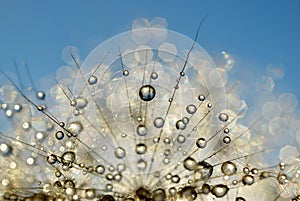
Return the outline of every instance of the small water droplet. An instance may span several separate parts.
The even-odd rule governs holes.
[[[147,150],[147,148],[145,144],[141,143],[140,143],[136,145],[136,153],[139,154],[145,154]]]
[[[129,75],[129,71],[127,70],[123,70],[123,76],[128,76]]]
[[[225,113],[220,113],[219,116],[219,120],[223,122],[226,122],[228,119],[229,118],[227,114]]]
[[[119,147],[115,149],[115,156],[119,159],[121,159],[125,157],[126,155],[126,151],[121,147]]]
[[[205,96],[202,94],[201,93],[198,97],[199,102],[200,101],[204,101],[205,100]]]
[[[156,72],[152,72],[151,74],[151,78],[154,80],[156,80],[158,78],[158,74]]]
[[[162,117],[159,117],[155,118],[155,119],[153,123],[156,128],[162,128],[164,124],[164,119]]]
[[[190,114],[194,114],[195,113],[197,109],[195,105],[191,104],[186,107],[186,111]]]
[[[213,187],[211,191],[212,194],[219,198],[224,197],[227,193],[229,189],[226,185],[223,184],[219,184],[214,186]]]
[[[197,147],[200,148],[205,148],[207,143],[205,139],[203,138],[198,138],[196,142]]]
[[[139,125],[137,128],[137,134],[141,136],[143,136],[147,135],[147,128],[143,125]]]
[[[90,85],[95,85],[96,84],[98,80],[96,76],[93,75],[89,77],[88,82]]]

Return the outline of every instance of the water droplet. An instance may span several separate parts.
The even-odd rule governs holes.
[[[115,149],[115,156],[120,159],[124,158],[126,155],[126,151],[121,147],[119,147]]]
[[[139,125],[137,128],[137,134],[141,136],[143,136],[147,135],[147,128],[143,125]]]
[[[229,136],[225,136],[223,139],[223,141],[225,144],[229,144],[231,142],[231,138]]]
[[[186,128],[186,124],[184,124],[182,120],[178,120],[176,123],[176,125],[175,125],[178,130],[184,130]]]
[[[231,131],[227,128],[225,128],[224,131],[225,134],[227,134]]]
[[[179,183],[180,179],[181,178],[177,175],[173,175],[175,176],[172,176],[171,181],[174,183]]]
[[[182,120],[183,123],[187,125],[189,122],[189,118],[187,117],[183,117]]]
[[[200,101],[204,101],[205,100],[205,96],[202,94],[201,93],[198,97],[199,102]]]
[[[74,122],[69,123],[68,127],[68,131],[72,133],[73,136],[77,136],[83,129],[83,127],[81,123],[82,122],[76,121]]]
[[[252,185],[254,182],[254,177],[251,175],[244,175],[242,179],[242,183],[245,185]]]
[[[57,161],[57,159],[56,155],[52,154],[51,155],[47,157],[47,162],[50,164],[55,164]]]
[[[123,70],[123,76],[128,76],[129,75],[129,71],[127,70]]]
[[[85,192],[85,198],[88,199],[94,199],[95,197],[95,193],[96,195],[95,190],[96,189],[86,189]]]
[[[226,162],[224,162],[221,167],[221,171],[226,175],[232,175],[236,173],[237,169],[236,165],[232,162],[228,161]]]
[[[57,131],[55,135],[56,139],[61,140],[64,138],[64,133],[61,131]]]
[[[41,100],[44,100],[46,95],[45,94],[43,91],[38,91],[36,94],[37,98]]]
[[[64,165],[68,165],[68,166],[74,162],[75,160],[75,153],[70,151],[68,151],[64,153],[61,157],[62,158],[62,162]]]
[[[278,180],[279,184],[283,184],[282,185],[287,183],[288,181],[287,176],[285,174],[281,173],[279,173],[277,177],[277,182]]]
[[[156,80],[158,78],[158,74],[156,72],[152,72],[151,74],[151,78],[154,80]]]
[[[180,73],[180,77],[181,75],[182,77],[186,75],[185,74],[182,70]]]
[[[22,109],[22,105],[18,104],[15,104],[13,107],[13,108],[16,112],[20,112]]]
[[[143,170],[145,170],[147,166],[147,162],[142,159],[140,159],[137,163],[137,165],[138,169]]]
[[[196,142],[197,147],[200,148],[205,148],[207,143],[205,139],[203,138],[198,138]]]
[[[98,80],[96,76],[93,75],[89,77],[88,82],[90,85],[95,85],[96,84]]]
[[[82,97],[78,97],[76,100],[76,104],[77,108],[82,109],[86,107],[87,103],[88,103],[86,99]]]
[[[147,150],[147,148],[145,144],[141,143],[140,143],[136,145],[136,153],[139,154],[145,154]]]
[[[2,143],[0,146],[0,150],[2,155],[4,156],[8,156],[12,154],[12,152],[13,148],[9,145],[5,143]]]
[[[213,172],[213,166],[208,163],[204,161],[201,161],[200,163],[199,161],[194,170],[195,172],[194,177],[196,180],[200,180],[203,181],[208,180],[211,176]]]
[[[220,113],[219,116],[219,120],[223,122],[226,122],[228,119],[229,118],[227,114],[225,113]]]
[[[189,157],[185,159],[183,163],[184,168],[190,171],[194,170],[197,164],[196,160],[193,158]]]
[[[105,167],[102,165],[98,165],[97,167],[96,165],[95,172],[99,174],[103,174],[105,171]]]
[[[190,114],[194,114],[195,113],[197,109],[195,105],[191,104],[186,107],[186,111]]]
[[[213,186],[213,187],[211,191],[212,194],[219,198],[225,196],[227,193],[229,189],[226,185],[222,184],[220,184]]]
[[[139,91],[139,95],[142,100],[145,101],[150,101],[155,97],[156,93],[156,92],[153,86],[149,85],[145,85],[141,87]]]
[[[182,135],[178,135],[177,140],[177,142],[182,144],[183,143],[185,142],[186,138],[186,137]]]
[[[117,167],[117,171],[121,173],[121,172],[125,171],[126,167],[125,164],[121,163],[122,164],[118,164]]]
[[[242,197],[237,197],[235,201],[246,201],[246,199]]]
[[[164,124],[164,119],[162,117],[159,117],[155,118],[154,122],[153,122],[155,127],[158,128],[162,128]]]

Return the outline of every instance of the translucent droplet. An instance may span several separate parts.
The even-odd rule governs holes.
[[[124,70],[123,72],[123,76],[128,76],[129,75],[129,71],[128,70]]]
[[[145,170],[147,166],[147,162],[142,159],[140,159],[137,163],[137,165],[138,169],[143,170]]]
[[[220,113],[219,116],[219,120],[223,122],[226,122],[228,119],[229,118],[227,114],[225,113]]]
[[[95,197],[95,193],[96,195],[95,190],[96,189],[86,189],[85,192],[85,198],[88,199],[94,199]]]
[[[45,94],[43,91],[38,91],[36,94],[37,98],[41,100],[44,100],[46,95]]]
[[[198,97],[199,102],[200,101],[204,101],[205,100],[205,96],[202,94],[201,93]]]
[[[229,189],[226,185],[222,184],[220,184],[213,186],[213,187],[211,191],[212,194],[219,198],[222,197],[224,197],[227,193]]]
[[[194,170],[197,164],[196,160],[193,158],[189,157],[185,159],[183,163],[184,168],[190,171]]]
[[[57,159],[56,155],[52,154],[51,155],[47,157],[47,162],[50,164],[55,164],[57,161]]]
[[[155,118],[154,122],[153,122],[155,127],[158,128],[162,128],[164,124],[164,119],[162,117],[159,117]]]
[[[201,161],[200,163],[199,161],[195,167],[194,171],[195,171],[194,177],[196,180],[200,180],[203,181],[208,180],[211,176],[213,172],[213,166],[208,163],[204,161]]]
[[[119,147],[115,149],[115,156],[120,159],[124,158],[126,155],[126,151],[121,147]]]
[[[179,183],[180,179],[181,178],[177,175],[173,175],[175,176],[172,176],[171,181],[174,183]]]
[[[223,139],[223,141],[225,144],[229,144],[231,142],[231,138],[229,136],[225,136]]]
[[[242,179],[242,183],[245,185],[252,185],[254,182],[254,177],[251,175],[244,175]]]
[[[186,111],[190,114],[194,114],[195,113],[197,109],[195,105],[191,104],[186,107]]]
[[[62,163],[66,165],[69,165],[75,161],[75,153],[70,151],[67,152],[66,152],[61,156],[62,160]]]
[[[224,162],[221,167],[221,172],[222,170],[223,174],[228,175],[232,175],[236,173],[237,172],[237,168],[235,164],[233,162],[227,161],[228,162]]]
[[[56,139],[61,140],[64,138],[64,133],[61,131],[57,131],[55,135]]]
[[[178,135],[177,140],[177,142],[182,144],[183,143],[185,142],[186,138],[186,137],[182,135]]]
[[[176,123],[176,125],[175,125],[178,130],[184,130],[186,128],[186,124],[184,124],[182,120],[178,120]]]
[[[139,154],[145,154],[147,150],[147,148],[145,144],[141,143],[140,143],[136,145],[136,153]]]
[[[13,107],[13,108],[16,112],[20,112],[22,109],[22,105],[18,104],[15,104]]]
[[[279,175],[278,173],[277,179],[278,183],[284,185],[282,184],[286,184],[288,181],[288,179],[286,175],[282,173],[280,173]]]
[[[147,128],[143,125],[139,125],[137,128],[137,134],[141,136],[143,136],[147,135]]]
[[[242,197],[237,197],[235,201],[246,201],[246,199]]]
[[[99,174],[103,174],[105,171],[105,167],[103,165],[99,165],[95,168],[95,172]]]
[[[74,122],[69,123],[68,127],[68,131],[72,133],[73,136],[77,136],[83,129],[83,127],[81,123],[82,122],[76,121]]]
[[[82,97],[78,97],[76,100],[76,104],[77,108],[82,109],[86,107],[87,103],[88,103],[86,99]]]
[[[196,142],[197,147],[200,148],[205,148],[207,143],[205,139],[203,138],[198,138]]]
[[[151,78],[154,80],[156,80],[158,78],[158,74],[156,72],[152,72],[151,74]]]
[[[96,76],[93,75],[89,77],[88,82],[90,85],[95,85],[97,83],[98,79]]]
[[[5,143],[2,143],[0,146],[0,150],[2,155],[4,156],[8,156],[12,154],[12,150],[13,150],[11,146]]]
[[[189,118],[187,117],[183,117],[182,120],[183,123],[187,125],[189,122]]]
[[[153,86],[149,85],[145,85],[141,87],[139,91],[139,95],[142,100],[145,101],[150,101],[155,97],[156,93],[156,92]]]

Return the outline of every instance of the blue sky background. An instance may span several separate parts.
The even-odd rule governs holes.
[[[300,53],[300,0],[251,0],[246,1],[236,0],[219,1],[215,0],[204,0],[166,1],[158,0],[144,1],[138,0],[124,1],[110,0],[102,1],[90,0],[86,1],[70,0],[34,1],[0,0],[0,67],[7,71],[14,71],[13,57],[21,67],[22,61],[27,60],[31,70],[32,75],[35,79],[50,74],[54,74],[57,68],[64,64],[61,58],[61,50],[68,45],[74,45],[79,48],[82,59],[86,57],[92,49],[107,39],[119,33],[130,30],[132,21],[139,17],[151,18],[158,16],[168,19],[169,29],[179,32],[193,38],[200,21],[205,15],[209,15],[201,30],[198,43],[213,56],[217,55],[221,50],[226,50],[234,56],[239,74],[243,76],[260,76],[265,73],[266,66],[270,64],[284,66],[286,74],[283,80],[278,82],[276,87],[296,94],[300,100],[300,67],[299,63]]]

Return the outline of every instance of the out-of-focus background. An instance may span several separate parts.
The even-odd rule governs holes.
[[[299,59],[300,49],[300,0],[253,0],[249,1],[231,0],[222,1],[210,0],[164,1],[157,0],[145,1],[135,0],[127,1],[115,0],[105,1],[91,0],[87,1],[69,0],[38,1],[30,0],[24,1],[0,0],[0,67],[6,71],[15,72],[13,59],[22,69],[25,59],[27,62],[34,80],[47,75],[55,73],[56,69],[65,64],[61,57],[61,50],[68,45],[73,45],[79,48],[82,60],[98,45],[112,36],[131,29],[131,22],[138,17],[144,17],[150,20],[154,17],[159,16],[167,19],[169,29],[179,32],[193,39],[199,23],[204,16],[209,15],[201,29],[198,42],[212,57],[225,50],[236,59],[234,70],[239,77],[249,83],[254,76],[258,80],[271,74],[277,90],[282,90],[294,93],[300,100],[300,81],[299,77],[300,71]],[[268,85],[270,80],[262,80]]]

